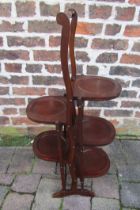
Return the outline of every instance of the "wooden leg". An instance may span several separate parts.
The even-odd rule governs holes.
[[[73,189],[62,190],[53,194],[54,199],[55,198],[59,198],[72,195],[78,195],[91,197],[95,197],[95,193],[89,190],[85,189],[79,189],[77,188],[74,190],[75,189],[71,190]]]
[[[79,160],[77,160],[80,164],[81,165],[82,165],[83,159],[83,124],[84,108],[84,101],[81,99],[80,98],[77,102],[78,108],[78,114],[77,129],[77,136],[78,142],[79,146],[78,144],[78,150],[77,148],[78,152],[77,159]],[[81,184],[81,189],[84,189],[84,180],[83,173],[83,169],[82,167],[79,169],[77,169],[79,173],[79,176]]]
[[[82,177],[80,177],[81,187],[81,189],[84,189],[84,178]]]
[[[56,162],[55,169],[55,174],[57,174],[58,168],[58,162]]]
[[[71,189],[63,189],[58,192],[54,193],[53,196],[55,198],[59,198],[72,195],[79,195],[83,196],[94,197],[95,195],[95,193],[89,190],[85,189],[84,188],[84,183],[81,179],[81,186],[80,190],[77,186],[77,179],[76,174],[74,170],[74,167],[71,165],[69,166],[70,172],[72,179]]]
[[[62,125],[58,124],[57,123],[56,128],[57,132],[58,144],[59,157],[60,163],[60,167],[61,179],[62,187],[62,191],[65,191],[66,187],[66,180],[65,167],[63,154],[62,143],[61,134],[62,136]]]
[[[77,180],[75,168],[74,164],[70,164],[69,167],[70,172],[72,181],[71,186],[71,190],[74,190],[74,192],[76,188],[77,190]]]

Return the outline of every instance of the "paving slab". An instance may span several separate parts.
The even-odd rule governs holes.
[[[69,196],[62,199],[52,198],[52,194],[60,190],[61,188],[61,182],[59,168],[59,164],[56,172],[56,163],[44,161],[34,157],[34,155],[31,147],[20,147],[14,148],[4,147],[0,148],[0,202],[2,205],[2,209],[0,206],[0,210],[38,210],[59,210],[61,205],[63,210],[121,210],[133,210],[140,209],[140,159],[139,149],[140,143],[139,141],[128,141],[115,141],[110,145],[103,148],[109,156],[111,161],[111,168],[106,176],[93,179],[85,179],[85,184],[86,188],[91,189],[96,193],[96,197],[92,199],[88,197],[76,196]],[[120,201],[124,207],[120,209]],[[117,171],[118,172],[119,184],[117,180]],[[120,196],[118,189],[120,186]],[[70,187],[69,182],[67,187]]]
[[[32,171],[32,173],[45,174],[45,176],[51,177],[52,178],[57,176],[55,172],[56,170],[56,163],[47,161],[41,160],[37,158],[36,158]]]
[[[12,158],[13,152],[14,154],[15,148],[13,147],[9,148],[5,147],[0,147],[0,173],[5,173],[6,172]]]
[[[43,178],[42,178],[38,187],[37,194],[36,194],[32,210],[59,210],[60,207],[62,203],[62,199],[57,198],[53,198],[52,195],[54,193],[60,190],[61,189],[61,185],[60,180],[51,179]]]
[[[63,203],[63,210],[90,210],[91,208],[91,199],[90,197],[74,196],[68,196],[70,197],[65,197]]]
[[[129,181],[134,182],[140,182],[140,164],[131,165],[130,164],[128,165],[123,166],[121,164],[118,168],[118,176],[120,181],[127,181],[131,182]]]
[[[97,197],[93,198],[92,203],[92,210],[120,210],[120,204],[118,200],[114,199],[100,198],[95,198]]]
[[[138,209],[132,208],[122,208],[122,210],[136,210]]]
[[[2,208],[2,210],[30,210],[32,202],[34,197],[33,195],[25,194],[22,195],[17,193],[9,193],[6,198]]]
[[[124,207],[136,208],[140,208],[140,183],[132,183],[122,182],[121,187],[121,202]]]
[[[122,144],[121,142],[123,150],[125,153],[127,160],[127,164],[140,164],[140,149],[139,151],[140,145],[140,141],[122,141]]]
[[[122,165],[126,165],[127,161],[126,153],[124,151],[122,147],[122,145],[120,141],[116,140],[115,139],[112,143],[111,145],[110,143],[110,147],[111,153],[110,151],[112,158],[113,156],[113,160],[117,168],[118,168],[118,166]]]
[[[13,182],[15,175],[9,174],[8,174],[2,173],[4,174],[0,174],[0,184],[5,185],[11,185],[12,181]]]
[[[117,173],[117,169],[114,159],[114,155],[112,153],[111,145],[108,145],[101,148],[106,152],[109,157],[110,161],[110,167],[108,173],[109,174],[116,174]]]
[[[117,176],[115,175],[107,175],[97,178],[93,179],[93,186],[92,184],[93,188],[92,189],[95,193],[97,197],[114,198],[119,199],[119,190]]]
[[[4,186],[0,186],[0,206],[1,206],[4,199],[4,198],[8,192],[9,188],[8,190],[8,187]]]
[[[8,173],[27,173],[31,172],[33,161],[34,160],[34,156],[33,152],[31,148],[16,148],[15,154],[14,155],[12,159],[12,161],[8,170]]]
[[[14,191],[24,193],[32,193],[36,192],[41,176],[42,175],[36,174],[31,174],[27,175],[18,175],[14,181],[14,182],[11,188]]]

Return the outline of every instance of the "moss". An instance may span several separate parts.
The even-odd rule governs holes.
[[[140,140],[140,135],[136,135],[130,134],[132,135],[128,134],[126,134],[120,133],[116,135],[116,139],[121,140]]]
[[[33,137],[32,133],[28,134],[29,133],[24,131],[27,131],[27,128],[22,128],[10,127],[6,126],[8,127],[0,127],[0,146],[20,146],[31,145],[31,140],[32,142]],[[123,130],[124,129],[119,129],[121,130],[117,131],[116,139],[123,140],[140,140],[140,130],[132,130],[127,129]],[[48,130],[52,129],[52,127],[45,127],[44,130]],[[41,127],[42,131],[41,131],[37,129],[36,128],[37,132],[35,133],[39,133],[43,131],[43,127],[42,129]]]
[[[6,127],[2,126],[4,127],[0,127],[0,146],[21,146],[30,145],[31,143],[31,141],[32,137],[29,137],[25,131],[25,129],[13,127],[14,126],[4,126]]]
[[[0,146],[24,146],[31,145],[32,138],[31,138],[28,136],[14,136],[4,135],[0,135]]]
[[[61,203],[59,209],[59,210],[63,210],[63,200],[62,198]]]
[[[118,135],[133,136],[135,136],[140,139],[140,121],[138,120],[127,120],[125,119],[122,125],[121,125],[117,128],[116,129]]]
[[[0,130],[0,135],[4,135],[15,136],[21,136],[24,135],[20,132],[19,131],[17,128],[10,126],[12,127],[8,126],[10,127],[1,127]]]

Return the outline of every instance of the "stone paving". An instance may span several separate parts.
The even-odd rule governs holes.
[[[69,196],[62,199],[52,198],[52,193],[53,193],[60,189],[61,184],[60,180],[59,169],[55,163],[47,162],[39,159],[34,156],[31,147],[0,147],[0,210],[133,210],[140,209],[140,141],[130,140],[122,140],[124,141],[115,140],[111,145],[103,147],[110,157],[111,162],[111,166],[108,174],[102,177],[91,179],[86,179],[85,181],[86,187],[93,190],[97,194],[94,198],[78,196]]]

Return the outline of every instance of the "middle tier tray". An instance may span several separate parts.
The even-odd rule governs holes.
[[[81,143],[85,146],[101,146],[109,144],[114,140],[116,132],[115,133],[115,129],[111,122],[110,122],[103,118],[91,116],[84,116],[83,120],[79,122],[77,122],[78,127],[80,127],[81,128],[78,136],[80,137],[77,140],[80,145]],[[82,132],[81,130],[82,128]],[[78,128],[77,129],[78,131]]]

